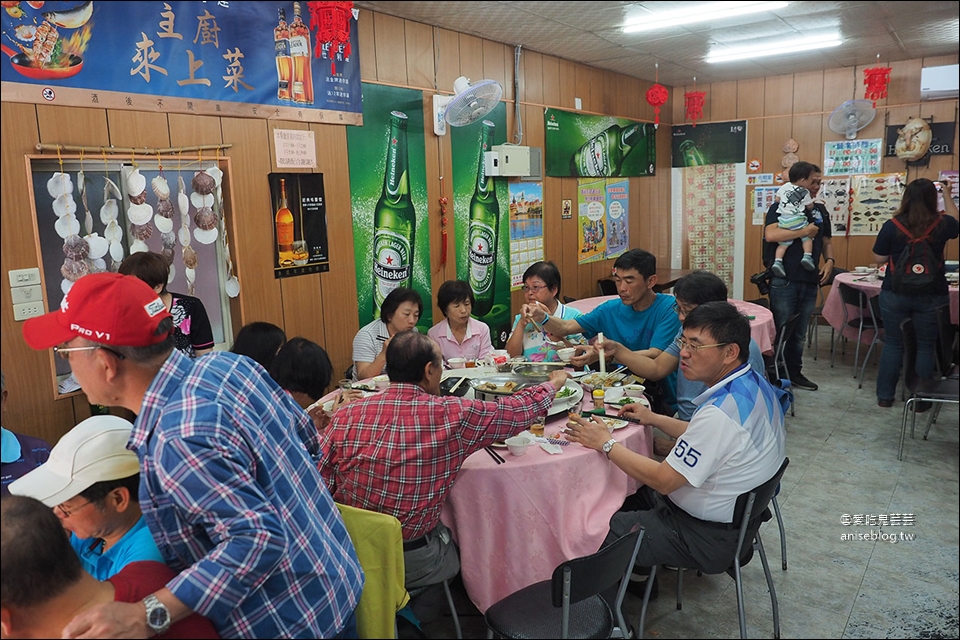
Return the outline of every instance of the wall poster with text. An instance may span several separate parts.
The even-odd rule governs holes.
[[[488,324],[494,346],[500,349],[507,339],[512,323],[510,312],[510,247],[509,198],[507,178],[486,176],[483,153],[506,141],[506,105],[500,102],[486,117],[465,126],[449,128],[452,166],[455,252],[457,278],[469,283],[474,295],[473,316]]]
[[[576,177],[593,178],[651,176],[655,174],[656,162],[656,141],[654,124],[607,116],[600,116],[548,108],[544,111],[545,135],[545,163],[546,175],[554,177]]]
[[[325,13],[321,2],[189,2],[172,0],[163,2],[5,2],[2,15],[3,49],[0,71],[4,101],[155,112],[267,118],[362,125],[358,24],[359,11]],[[319,34],[329,31],[328,17],[334,17],[345,40],[324,42]]]
[[[882,174],[852,176],[850,183],[851,198],[848,236],[877,235],[884,222],[893,217],[902,200],[902,193],[906,183],[906,173],[888,173]]]
[[[543,197],[542,182],[517,182],[509,183],[510,201],[509,207],[510,229],[510,256],[511,290],[519,290],[523,284],[523,274],[532,264],[544,260],[543,243]]]
[[[421,91],[364,83],[364,127],[347,127],[347,140],[353,222],[359,322],[362,327],[379,316],[381,304],[390,291],[399,286],[416,289],[423,301],[423,312],[416,327],[424,334],[432,325],[432,299],[426,175],[423,103]]]
[[[860,139],[837,141],[828,141],[824,143],[823,178],[861,174],[874,174],[880,172],[883,143],[882,138],[874,139]]]
[[[607,201],[606,190],[606,180],[594,180],[580,178],[578,182],[578,264],[585,264],[600,261],[605,258],[607,241],[606,216]]]
[[[677,168],[721,164],[733,164],[746,162],[746,120],[725,122],[700,124],[695,127],[691,125],[677,125],[672,127],[671,132],[672,167]]]
[[[710,271],[722,279],[732,292],[734,285],[736,214],[735,208],[736,196],[736,168],[734,164],[687,167],[683,171],[683,206],[686,225],[690,268]]]
[[[629,246],[629,180],[606,180],[606,196],[607,234],[605,254],[606,259],[616,258],[625,253]]]
[[[274,277],[279,278],[329,271],[329,252],[323,179],[323,174],[297,173],[269,173],[269,179],[274,225]]]

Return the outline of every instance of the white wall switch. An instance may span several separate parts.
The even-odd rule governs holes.
[[[37,285],[41,284],[39,268],[29,268],[27,269],[12,270],[8,272],[11,287],[18,287],[30,285]]]
[[[28,302],[43,302],[41,286],[38,283],[37,285],[25,286],[16,286],[11,288],[12,298],[13,303],[16,304]]]

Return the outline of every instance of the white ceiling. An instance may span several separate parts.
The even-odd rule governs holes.
[[[659,63],[659,82],[670,87],[689,85],[695,76],[698,84],[875,64],[879,53],[881,63],[957,54],[960,43],[960,4],[956,2],[794,2],[780,10],[700,24],[625,35],[620,28],[626,19],[652,13],[699,6],[703,2],[511,2],[503,1],[449,2],[357,1],[354,6],[480,37],[615,72],[653,82],[655,74],[655,63]],[[713,46],[743,46],[839,30],[844,44],[831,49],[717,64],[706,64],[703,59]]]

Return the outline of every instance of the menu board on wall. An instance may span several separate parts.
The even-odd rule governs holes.
[[[857,174],[874,174],[879,172],[881,168],[881,159],[883,144],[881,138],[873,139],[834,141],[829,141],[824,143],[823,177],[842,176]]]

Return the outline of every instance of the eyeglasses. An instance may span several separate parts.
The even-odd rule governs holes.
[[[54,353],[65,360],[69,360],[69,356],[70,352],[96,350],[101,349],[110,353],[122,360],[125,356],[116,351],[100,345],[90,345],[92,346],[72,347],[64,347],[54,346],[53,349]]]
[[[77,506],[68,509],[61,504],[57,505],[53,508],[59,510],[63,517],[64,518],[68,518],[77,513],[88,505],[93,503],[92,501],[88,500],[83,503]]]
[[[678,303],[673,303],[673,310],[679,315],[686,315],[690,313],[693,309],[684,309],[680,307]]]
[[[682,350],[686,348],[696,352],[704,349],[725,346],[731,343],[719,343],[707,345],[696,345],[689,342],[682,337],[678,337],[675,341],[677,347]]]
[[[520,288],[525,292],[537,293],[544,289],[549,288],[545,285],[536,286],[524,285]]]

